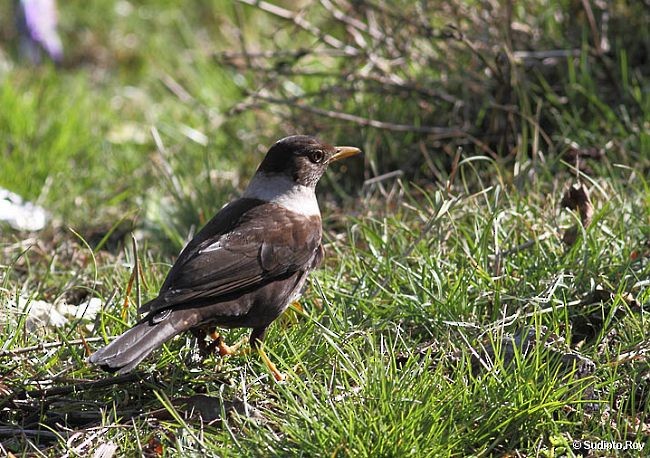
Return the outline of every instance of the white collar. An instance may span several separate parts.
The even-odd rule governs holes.
[[[242,197],[247,198],[252,198],[274,203],[279,205],[293,212],[306,216],[320,216],[320,210],[314,189],[309,187],[298,184],[287,176],[282,174],[266,174],[262,172],[257,172],[252,179]]]

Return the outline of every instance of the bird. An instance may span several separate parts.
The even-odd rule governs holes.
[[[295,135],[281,139],[271,146],[241,197],[225,205],[194,237],[184,248],[169,271],[156,297],[140,307],[138,312],[143,316],[135,325],[89,357],[89,362],[107,371],[122,374],[130,372],[153,351],[175,336],[188,330],[198,337],[204,348],[206,333],[216,339],[220,354],[231,354],[236,348],[226,346],[216,328],[250,328],[249,344],[257,352],[276,380],[281,381],[285,378],[265,353],[262,344],[269,325],[293,302],[299,299],[309,273],[321,264],[323,257],[321,213],[315,192],[316,185],[331,163],[361,153],[359,148],[347,146],[333,146],[309,135]]]

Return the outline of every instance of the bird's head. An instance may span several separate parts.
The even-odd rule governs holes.
[[[328,165],[332,162],[361,153],[358,148],[345,146],[333,146],[323,142],[312,136],[300,135],[294,135],[279,140],[270,148],[258,169],[258,174],[285,176],[297,184],[308,187],[313,189],[326,170]]]

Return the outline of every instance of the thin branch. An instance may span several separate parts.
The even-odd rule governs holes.
[[[10,427],[6,428],[0,428],[0,437],[10,437],[31,436],[38,436],[56,439],[60,438],[60,436],[50,431],[43,430],[37,429],[31,429],[13,428]],[[14,456],[13,454],[8,456]]]
[[[553,141],[550,136],[541,126],[538,121],[531,116],[521,112],[519,108],[515,106],[504,105],[496,103],[490,103],[490,106],[493,108],[504,111],[508,113],[515,114],[523,119],[536,129],[543,138],[549,148],[549,150],[554,151]]]
[[[229,56],[224,58],[231,60],[228,64],[239,70],[249,70],[270,73],[274,75],[292,76],[323,77],[339,78],[343,80],[360,81],[364,82],[377,83],[383,87],[389,86],[397,91],[412,93],[414,92],[420,95],[432,98],[437,98],[459,107],[463,106],[465,102],[449,93],[439,89],[432,89],[426,85],[435,85],[436,81],[412,81],[406,80],[394,74],[389,78],[385,76],[377,74],[364,74],[358,73],[351,75],[342,72],[315,70],[302,70],[284,66],[251,64],[251,67],[239,62],[234,62],[234,57]],[[308,54],[319,54],[310,52],[303,51],[292,53],[276,52],[270,51],[266,52],[257,53],[258,56],[266,58],[277,58],[286,55],[297,59]],[[318,94],[323,92],[321,89]]]
[[[190,93],[178,82],[169,74],[166,73],[162,75],[161,79],[163,83],[181,102],[186,103],[194,102],[194,99]]]
[[[533,51],[525,50],[513,51],[512,54],[516,62],[519,62],[529,60],[539,60],[563,58],[572,58],[579,57],[582,51],[579,49],[557,49],[555,50],[543,50]]]
[[[350,16],[334,6],[331,0],[320,0],[320,2],[326,10],[330,12],[334,18],[358,30],[369,34],[373,38],[379,41],[384,41],[388,42],[388,37],[380,30],[355,18]]]
[[[444,39],[449,38],[449,34],[447,32],[437,33],[439,34],[434,33],[434,29],[427,22],[428,18],[422,15],[417,15],[411,16],[403,15],[388,8],[384,5],[379,5],[367,0],[356,0],[360,5],[364,5],[369,8],[374,10],[385,16],[395,20],[401,23],[415,27],[419,33],[428,38],[435,38]],[[414,18],[420,19],[416,21]]]
[[[140,280],[142,273],[142,269],[139,260],[139,256],[138,249],[137,240],[134,234],[131,234],[132,240],[132,245],[134,260],[135,281],[136,289],[137,310],[139,310],[142,304],[141,301],[141,287]]]
[[[233,8],[235,13],[235,19],[237,23],[236,25],[235,32],[239,41],[241,52],[248,66],[252,66],[252,61],[248,49],[246,37],[244,31],[244,21],[243,17],[242,8],[240,4],[233,4]]]
[[[259,58],[264,59],[285,58],[293,58],[297,59],[309,54],[318,56],[339,57],[348,56],[347,52],[336,49],[328,48],[309,49],[307,48],[300,48],[293,50],[279,50],[257,51],[249,51],[245,52],[237,51],[226,51],[216,52],[211,56],[218,61],[229,60],[233,60],[241,58]]]
[[[0,357],[15,356],[21,354],[33,352],[70,345],[84,345],[85,342],[102,342],[104,341],[103,337],[91,337],[93,338],[71,340],[69,341],[59,341],[43,343],[31,346],[14,349],[6,349],[0,351]]]
[[[437,139],[459,137],[466,137],[468,133],[461,129],[433,126],[420,126],[409,124],[401,124],[383,121],[359,116],[343,112],[323,109],[288,100],[271,97],[257,94],[252,97],[274,104],[286,105],[308,112],[322,116],[354,123],[358,125],[399,132],[411,132],[429,134],[433,135]]]
[[[590,4],[590,0],[582,0],[583,8],[587,17],[588,22],[594,45],[595,50],[598,55],[602,54],[601,40],[593,11]]]
[[[371,25],[370,22],[366,23],[355,18],[335,7],[331,0],[320,0],[320,2],[326,10],[330,12],[334,18],[348,26],[348,32],[352,35],[359,32],[367,33],[370,37],[379,42],[385,43],[388,49],[387,49],[393,57],[400,57],[400,53],[395,44],[395,41],[392,36],[388,35],[378,28]]]
[[[297,26],[313,35],[325,43],[334,48],[343,50],[348,56],[355,56],[361,54],[358,49],[344,43],[331,35],[321,32],[321,30],[310,22],[304,19],[303,15],[262,0],[238,0],[239,2],[244,3],[281,18],[291,21]]]
[[[363,187],[369,186],[389,179],[398,178],[404,175],[404,172],[401,170],[396,170],[368,179],[363,182]]]
[[[493,75],[499,79],[500,81],[505,82],[504,76],[499,67],[496,66],[485,57],[478,49],[472,41],[468,39],[462,31],[456,27],[452,25],[448,25],[448,28],[453,32],[452,36],[457,40],[462,43],[488,68],[489,68]]]
[[[24,390],[24,394],[30,397],[46,397],[51,396],[64,395],[80,391],[88,391],[93,389],[104,388],[116,384],[140,381],[147,379],[147,373],[140,371],[113,377],[105,378],[93,381],[86,381],[48,388],[29,390]],[[23,392],[17,392],[16,394],[23,394]],[[49,379],[45,382],[51,382]]]

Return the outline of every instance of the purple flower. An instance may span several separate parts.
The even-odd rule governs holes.
[[[16,14],[16,18],[21,39],[21,51],[25,55],[34,63],[39,63],[41,59],[42,50],[55,62],[61,62],[63,55],[63,49],[61,41],[57,31],[57,12],[55,0],[19,0]]]

